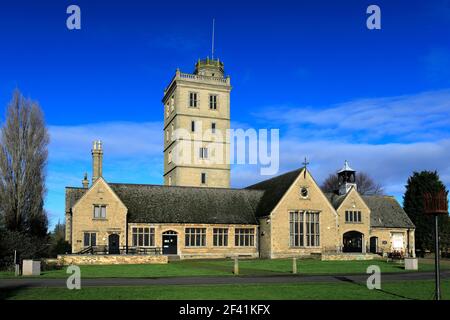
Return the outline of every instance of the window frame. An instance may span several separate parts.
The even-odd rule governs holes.
[[[202,159],[208,159],[208,148],[206,147],[200,147],[199,150],[199,158]]]
[[[358,224],[363,223],[362,220],[362,214],[361,210],[346,210],[345,213],[345,223],[352,224]]]
[[[188,227],[190,228],[185,228],[185,247],[206,247],[207,242],[206,241],[206,228],[202,228]]]
[[[189,94],[189,108],[198,108],[199,106],[198,92],[190,91]]]
[[[203,185],[207,183],[207,174],[206,172],[202,172],[201,175],[201,184]]]
[[[320,235],[320,211],[306,210],[289,210],[289,224],[290,228],[289,239],[289,248],[315,248],[320,247],[321,238]]]
[[[235,234],[234,241],[235,247],[255,247],[255,229],[253,228],[235,228]]]
[[[228,247],[229,232],[229,228],[213,228],[213,246],[216,247]]]
[[[131,235],[132,239],[132,246],[135,247],[155,247],[155,228],[153,227],[134,226],[132,229]]]
[[[93,219],[100,220],[106,220],[106,209],[107,205],[105,204],[94,204],[93,207]],[[99,214],[98,216],[96,212],[98,207],[99,209]]]
[[[216,94],[209,94],[209,109],[212,110],[217,110],[218,108],[218,95]]]
[[[96,237],[97,233],[95,232],[85,231],[87,232],[83,232],[83,246],[86,247],[93,246],[93,247],[97,246],[96,239]],[[86,244],[86,235],[88,238],[88,244]]]

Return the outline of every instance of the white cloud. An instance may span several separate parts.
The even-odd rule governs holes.
[[[449,136],[450,118],[450,89],[426,92],[418,94],[383,98],[361,99],[334,105],[328,108],[298,107],[270,107],[263,112],[254,116],[268,121],[277,123],[281,126],[288,126],[289,133],[298,132],[298,128],[308,126],[308,130],[303,130],[301,135],[307,134],[309,138],[320,139],[326,137],[333,140],[350,138],[358,142],[375,142],[386,138],[406,142],[425,141],[441,139]]]

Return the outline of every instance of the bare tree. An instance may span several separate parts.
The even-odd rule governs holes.
[[[48,222],[46,214],[43,208],[45,191],[45,170],[47,162],[49,137],[45,124],[43,113],[37,103],[23,97],[20,92],[16,90],[6,112],[6,120],[1,129],[0,142],[0,212],[6,228],[11,231],[19,231],[26,232],[31,235],[42,236],[46,235]]]
[[[356,179],[355,183],[357,184],[357,188],[358,192],[362,195],[378,195],[383,194],[383,189],[381,185],[373,180],[368,174],[363,172],[356,173]],[[338,178],[336,174],[330,174],[324,181],[321,186],[322,191],[328,193],[334,192],[339,189]]]

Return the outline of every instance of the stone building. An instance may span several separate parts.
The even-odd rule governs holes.
[[[395,198],[388,196],[361,196],[355,183],[356,172],[346,163],[338,173],[339,189],[333,194],[323,193],[306,166],[242,189],[230,188],[230,169],[228,161],[209,161],[212,153],[221,153],[225,160],[229,158],[229,139],[214,139],[214,133],[230,128],[230,77],[225,77],[222,61],[206,59],[198,62],[193,74],[182,73],[178,70],[164,93],[164,185],[128,184],[107,182],[102,175],[103,147],[100,141],[94,141],[92,152],[92,184],[85,175],[81,187],[66,187],[66,238],[71,244],[73,253],[93,252],[111,254],[152,254],[175,255],[183,259],[194,258],[215,258],[235,256],[275,258],[331,253],[385,254],[394,251],[414,256],[414,226]],[[188,140],[174,132],[180,129],[190,133],[190,138],[198,143],[183,145]],[[182,153],[188,161],[180,161],[174,156],[177,144],[184,146]],[[209,136],[196,133],[210,129]]]

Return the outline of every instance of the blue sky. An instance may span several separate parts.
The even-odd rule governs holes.
[[[162,93],[178,66],[184,72],[192,72],[196,60],[210,54],[212,17],[216,18],[216,55],[224,62],[233,86],[231,105],[233,128],[280,128],[280,172],[300,167],[305,155],[311,160],[310,169],[319,182],[340,167],[346,158],[355,169],[368,172],[384,185],[386,192],[401,198],[407,178],[413,170],[438,170],[444,183],[450,185],[450,33],[450,0],[416,1],[236,1],[219,2],[205,1],[39,1],[2,1],[0,13],[0,106],[6,107],[15,88],[40,103],[44,110],[51,136],[46,204],[52,224],[64,216],[64,186],[69,185],[79,186],[84,172],[91,172],[90,147],[94,139],[104,140],[104,177],[112,182],[162,183]],[[232,186],[240,187],[262,180],[257,167],[235,165],[232,169]],[[75,3],[81,7],[82,30],[70,31],[66,28],[66,7]],[[366,9],[372,3],[381,7],[382,29],[373,31],[366,29]]]

